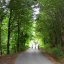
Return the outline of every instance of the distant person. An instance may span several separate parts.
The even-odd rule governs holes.
[[[35,49],[35,43],[33,41],[33,49]]]
[[[34,42],[32,40],[30,44],[31,45],[29,45],[31,49],[35,49],[36,47],[34,46],[36,46]]]
[[[39,43],[36,44],[36,49],[39,49]]]

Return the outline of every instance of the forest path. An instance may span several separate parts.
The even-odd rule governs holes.
[[[17,58],[15,62],[15,64],[54,64],[54,63],[42,54],[41,54],[39,50],[28,49],[27,51],[22,54],[20,54]]]

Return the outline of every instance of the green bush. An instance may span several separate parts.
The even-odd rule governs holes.
[[[44,49],[45,49],[46,52],[55,56],[58,58],[59,58],[62,57],[60,58],[64,57],[64,53],[60,47],[57,47],[51,48],[51,46],[48,42],[48,44],[46,44]]]
[[[51,48],[51,46],[48,42],[44,47],[45,51],[48,53],[52,53]]]
[[[56,47],[57,48],[53,48],[52,50],[52,54],[53,54],[57,57],[63,57],[64,55],[64,53],[61,49]]]

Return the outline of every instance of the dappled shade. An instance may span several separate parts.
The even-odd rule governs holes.
[[[31,50],[35,49],[36,50],[38,49],[44,51],[49,54],[50,54],[55,57],[58,58],[62,58],[60,59],[64,58],[64,0],[0,0],[0,56],[4,55],[8,55],[16,53],[22,52],[29,48],[30,47],[33,49]]]

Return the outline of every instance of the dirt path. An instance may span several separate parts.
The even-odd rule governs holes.
[[[39,50],[34,50],[30,49],[28,50],[22,54],[20,54],[17,58],[15,62],[15,64],[54,64],[54,62],[53,62],[43,55],[41,54]]]

